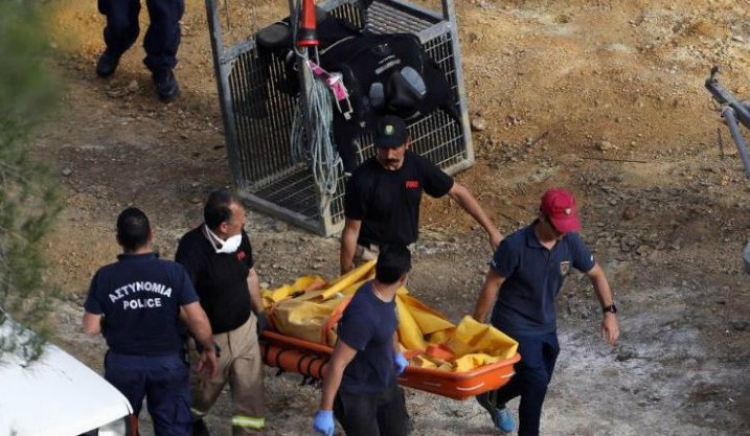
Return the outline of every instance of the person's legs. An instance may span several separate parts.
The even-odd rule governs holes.
[[[121,392],[129,401],[133,409],[134,416],[139,416],[143,399],[146,393],[146,374],[141,363],[141,357],[137,356],[129,356],[108,352],[105,356],[105,371],[104,378]]]
[[[556,365],[556,360],[559,355],[560,351],[560,346],[558,340],[557,333],[552,334],[547,336],[544,345],[543,351],[545,364],[549,377],[548,383],[550,382]]]
[[[375,245],[366,246],[357,245],[355,250],[355,254],[353,260],[355,267],[358,267],[369,261],[377,258],[379,254],[379,247]]]
[[[99,76],[107,77],[113,73],[118,65],[120,56],[134,44],[140,31],[138,18],[141,6],[139,0],[98,0],[98,9],[106,18],[107,22],[103,32],[103,36],[106,48],[98,60],[96,71]]]
[[[229,376],[229,369],[232,362],[232,355],[228,347],[228,337],[226,333],[213,335],[214,342],[220,346],[221,351],[217,359],[218,373],[215,377],[205,382],[194,372],[190,371],[191,403],[191,414],[194,422],[198,422],[201,427],[204,427],[201,420],[205,416],[216,401],[227,381]],[[195,347],[195,340],[188,340],[188,354],[190,362],[193,367],[198,363],[200,356]]]
[[[386,433],[380,433],[378,427],[377,413],[378,395],[359,394],[347,393],[339,391],[335,397],[333,410],[335,417],[343,428],[346,436],[392,436]]]
[[[377,411],[377,421],[381,436],[405,436],[409,434],[409,426],[410,418],[406,409],[405,398],[403,389],[399,387],[396,382],[380,396]]]
[[[243,326],[229,333],[229,348],[234,355],[234,361],[230,369],[229,378],[233,405],[232,428],[233,435],[262,435],[265,427],[265,402],[261,352],[257,338],[257,319],[253,314]]]
[[[477,400],[482,406],[486,408],[491,405],[501,409],[505,407],[506,403],[522,394],[522,388],[524,384],[524,377],[522,372],[519,372],[520,364],[519,362],[515,367],[515,375],[503,386],[497,390],[488,392],[483,394],[477,395]]]
[[[542,336],[519,339],[519,351],[522,357],[522,362],[518,365],[516,373],[522,375],[523,381],[521,399],[519,407],[519,436],[538,436],[539,432],[541,415],[543,404],[559,350],[555,332]],[[520,343],[524,346],[522,352]]]
[[[516,424],[511,411],[506,406],[507,401],[520,395],[520,382],[516,381],[513,385],[508,386],[516,376],[514,376],[509,383],[500,390],[490,391],[476,396],[477,400],[482,407],[489,412],[494,425],[502,433],[510,433],[515,429]],[[502,403],[498,401],[498,395],[502,399]]]
[[[504,433],[511,433],[515,428],[516,424],[511,411],[507,409],[506,404],[511,400],[517,397],[521,396],[526,381],[524,378],[524,372],[519,370],[521,363],[515,365],[515,375],[501,388],[494,391],[490,391],[477,395],[476,399],[481,406],[490,413],[493,423],[497,429]],[[527,348],[531,344],[526,344]]]
[[[178,355],[174,356],[156,357],[149,358],[151,368],[147,373],[147,403],[149,412],[152,418],[155,436],[189,436],[191,429],[189,370],[188,364]]]
[[[179,87],[172,71],[177,63],[177,53],[181,38],[180,21],[184,12],[184,0],[146,0],[151,21],[145,37],[143,45],[146,52],[144,63],[152,73],[159,97],[163,100],[170,100],[179,94]]]
[[[181,39],[180,21],[183,15],[185,6],[184,0],[146,0],[150,18],[150,24],[144,39],[143,45],[147,55],[143,63],[153,72],[158,70],[173,69],[177,63],[176,57]]]

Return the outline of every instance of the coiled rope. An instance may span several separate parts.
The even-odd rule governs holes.
[[[316,77],[311,70],[309,75],[312,79],[310,92],[307,96],[308,108],[305,107],[305,99],[302,93],[306,91],[306,86],[301,86],[291,132],[290,142],[292,149],[292,158],[297,162],[309,161],[311,166],[314,180],[324,198],[323,207],[327,207],[332,195],[336,193],[337,183],[339,176],[343,170],[343,164],[334,144],[332,127],[333,123],[333,111],[332,94],[323,79]],[[296,4],[292,9],[290,18],[292,26],[292,43],[295,54],[301,62],[296,63],[303,68],[310,69],[308,50],[299,50],[296,45],[299,22],[300,5],[298,0]],[[306,124],[306,114],[310,119]]]

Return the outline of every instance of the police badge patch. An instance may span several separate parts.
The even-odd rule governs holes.
[[[568,274],[570,267],[570,262],[568,261],[563,261],[561,262],[560,263],[560,273],[562,276],[566,276]]]

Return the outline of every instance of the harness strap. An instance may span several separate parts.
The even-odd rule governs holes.
[[[330,73],[317,64],[310,60],[307,60],[306,63],[315,76],[323,80],[334,95],[337,108],[339,112],[343,115],[346,120],[350,120],[353,108],[349,99],[349,94],[347,89],[343,82],[342,78],[343,76],[339,73]],[[342,110],[342,102],[346,102],[346,108]]]

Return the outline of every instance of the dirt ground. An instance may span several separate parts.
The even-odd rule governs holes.
[[[746,98],[750,76],[750,9],[748,0],[620,0],[520,1],[458,0],[457,11],[467,95],[472,117],[487,124],[473,135],[477,164],[457,177],[475,193],[503,232],[510,232],[533,219],[541,192],[552,186],[566,186],[578,195],[585,227],[582,234],[607,272],[616,294],[622,335],[619,345],[609,349],[599,335],[600,311],[587,279],[572,275],[559,298],[561,354],[543,414],[542,433],[549,436],[716,435],[750,435],[750,293],[739,255],[750,232],[750,193],[737,152],[703,84],[712,65],[723,66],[721,81]],[[139,45],[126,54],[116,75],[106,82],[95,77],[92,67],[101,48],[102,21],[93,2],[59,0],[52,19],[58,70],[69,82],[62,113],[39,137],[34,150],[53,166],[67,195],[67,207],[49,244],[50,279],[68,292],[59,306],[57,343],[100,370],[104,344],[80,333],[81,306],[91,274],[118,254],[112,230],[117,212],[131,203],[143,208],[155,223],[158,250],[167,258],[173,256],[178,236],[201,221],[201,203],[210,190],[230,185],[203,1],[187,0],[177,75],[184,91],[180,100],[167,106],[156,100]],[[491,253],[484,234],[449,200],[430,200],[424,205],[422,233],[411,280],[412,293],[457,320],[472,309]],[[257,252],[257,267],[263,282],[273,287],[309,271],[332,277],[337,269],[338,240],[310,234],[253,211],[247,225]],[[458,402],[411,390],[407,399],[415,424],[414,435],[496,434],[489,419],[474,401]],[[278,377],[268,369],[269,435],[308,435],[320,392],[315,386],[299,386],[300,378],[289,374]],[[233,37],[241,38],[287,14],[286,3],[261,0],[251,3],[230,2]],[[217,436],[229,435],[227,399],[223,398],[208,422]]]

